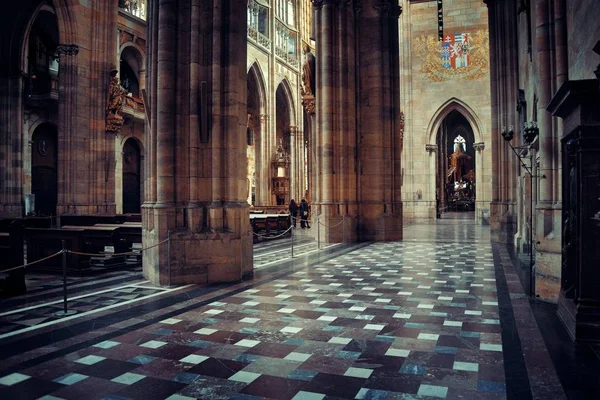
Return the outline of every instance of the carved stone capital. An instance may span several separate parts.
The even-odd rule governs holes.
[[[438,148],[437,144],[427,144],[425,145],[425,149],[429,154],[436,152]]]
[[[386,16],[398,18],[401,14],[403,8],[391,0],[376,0],[373,6],[377,13],[382,17],[388,17]]]
[[[474,149],[479,152],[484,150],[485,148],[485,143],[483,142],[477,142],[479,143],[474,143],[473,146]]]
[[[56,53],[60,55],[64,55],[71,56],[77,55],[79,51],[79,47],[77,45],[73,44],[59,44],[56,48]]]
[[[304,96],[302,100],[302,104],[306,110],[309,114],[315,114],[316,112],[316,101],[314,96]]]

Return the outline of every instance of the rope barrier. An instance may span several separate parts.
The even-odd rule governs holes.
[[[252,232],[253,235],[257,237],[268,239],[275,239],[283,236],[288,233],[292,228],[293,230],[293,226],[290,226],[287,230],[280,234],[281,235],[271,236],[261,235],[254,232]]]
[[[340,225],[344,222],[344,216],[342,216],[342,220],[338,223],[335,225],[329,225],[329,226],[325,224],[320,221],[317,222],[322,226],[329,228],[329,229],[334,228]]]
[[[32,265],[45,261],[63,253],[63,250],[60,251],[44,258],[34,261],[30,263],[24,264],[20,266],[0,271],[0,273],[3,273],[26,267],[30,265]]]
[[[73,254],[77,255],[90,256],[94,256],[105,255],[116,256],[135,255],[158,246],[168,241],[170,239],[168,238],[164,240],[146,248],[140,249],[139,251],[135,252],[128,252],[111,254],[109,253],[101,254],[103,253],[88,253],[78,252],[70,250],[67,250],[67,252]]]
[[[8,272],[29,266],[37,264],[57,256],[64,252],[69,253],[76,255],[89,256],[93,256],[108,255],[112,257],[117,256],[136,255],[142,252],[153,248],[165,243],[170,240],[167,238],[162,241],[155,244],[146,248],[141,249],[136,252],[129,252],[112,254],[92,253],[87,253],[74,251],[65,249],[51,255],[35,261],[5,270],[0,270],[0,273]]]

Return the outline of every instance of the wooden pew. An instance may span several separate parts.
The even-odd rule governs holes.
[[[4,220],[0,226],[1,231],[0,234],[0,271],[23,265],[24,264],[23,237],[23,228],[22,221],[18,220],[8,221]],[[26,272],[24,268],[20,268],[6,272],[0,272],[0,292],[6,296],[18,295],[26,293],[25,276]]]
[[[281,234],[290,228],[290,221],[289,214],[250,214],[250,221],[254,233],[264,236],[276,236]],[[254,242],[266,239],[258,236],[254,235]]]
[[[79,252],[85,252],[84,237],[84,230],[79,227],[76,229],[70,229],[52,228],[48,229],[36,228],[29,228],[25,229],[25,234],[27,238],[27,259],[29,263],[38,260],[62,250],[62,240],[65,240],[65,245],[67,249]],[[89,257],[72,254],[67,254],[67,270],[71,272],[82,273],[89,269]],[[31,270],[59,272],[62,271],[62,254],[27,268]]]
[[[102,227],[108,227],[117,228],[121,238],[125,241],[126,245],[126,251],[129,251],[134,243],[142,243],[142,224],[137,222],[126,222],[122,224],[96,224],[93,226]]]

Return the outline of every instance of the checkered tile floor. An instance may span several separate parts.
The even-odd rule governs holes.
[[[483,243],[402,242],[398,243],[378,243],[336,258],[309,270],[302,270],[144,328],[94,344],[82,350],[0,377],[0,399],[87,399],[292,399],[452,399],[505,398],[503,355],[491,245]]]
[[[128,301],[140,299],[166,291],[162,288],[140,287],[133,284],[122,287],[86,295],[71,297],[68,303],[68,309],[76,311],[80,313],[96,310]],[[0,313],[0,338],[5,334],[61,319],[53,314],[64,309],[62,300],[57,300],[52,302],[40,304],[36,306],[20,308],[13,310]]]

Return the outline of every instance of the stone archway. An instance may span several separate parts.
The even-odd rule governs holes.
[[[474,210],[476,195],[476,165],[473,144],[475,143],[473,129],[463,115],[458,110],[452,110],[444,119],[438,131],[436,142],[437,147],[436,194],[440,213],[453,212],[469,212]]]
[[[264,78],[258,62],[254,62],[251,66],[248,72],[247,87],[247,130],[248,184],[248,203],[252,205],[266,205],[270,204],[270,167],[269,163],[270,155],[268,149],[270,148],[267,133],[267,129],[266,100]]]
[[[425,146],[429,153],[430,187],[430,193],[434,193],[436,198],[431,201],[439,201],[438,206],[442,212],[448,205],[446,187],[446,180],[450,162],[447,158],[454,153],[454,138],[462,132],[465,139],[464,151],[472,160],[472,167],[474,178],[480,184],[475,183],[473,199],[474,203],[475,219],[481,223],[488,218],[489,206],[489,200],[486,194],[489,190],[485,185],[489,184],[484,181],[489,168],[485,166],[483,151],[485,147],[484,136],[482,130],[483,125],[480,119],[470,106],[459,99],[453,97],[440,106],[430,121],[427,130],[430,145]],[[452,129],[458,129],[457,133],[452,137]],[[449,129],[449,124],[455,128]]]
[[[273,204],[282,205],[289,203],[290,199],[294,197],[295,189],[298,184],[297,179],[295,179],[295,168],[293,168],[297,159],[298,150],[296,146],[296,141],[295,110],[289,82],[285,78],[277,87],[275,95],[276,122],[275,137],[275,144],[278,145],[281,141],[284,151],[290,155],[292,159],[290,166],[285,173],[289,183],[289,191],[285,194],[281,193],[273,196]]]

